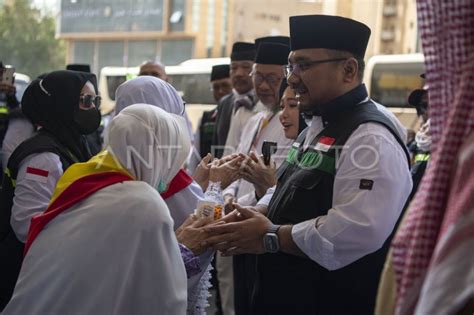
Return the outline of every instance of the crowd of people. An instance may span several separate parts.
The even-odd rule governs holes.
[[[229,65],[214,65],[209,81],[217,107],[204,113],[193,135],[184,101],[168,80],[164,66],[154,61],[142,64],[139,75],[117,87],[115,111],[106,119],[101,118],[96,76],[87,68],[75,66],[43,74],[31,82],[20,101],[16,100],[13,86],[2,83],[0,99],[10,111],[2,145],[3,179],[0,198],[0,313],[9,314],[205,314],[212,281],[218,293],[217,308],[221,314],[471,314],[474,310],[474,271],[472,260],[474,221],[474,169],[472,165],[474,114],[472,81],[473,69],[473,6],[453,3],[449,10],[459,10],[455,22],[442,1],[419,1],[419,17],[426,60],[425,87],[413,92],[406,101],[416,108],[422,126],[410,141],[406,129],[390,111],[370,98],[363,79],[365,51],[372,31],[363,23],[339,16],[319,15],[292,16],[289,21],[290,36],[270,36],[233,44]],[[452,36],[452,28],[441,28],[441,20],[467,30]],[[441,58],[451,54],[456,58]]]

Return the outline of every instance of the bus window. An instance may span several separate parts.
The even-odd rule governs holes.
[[[424,80],[420,78],[420,74],[424,73],[424,56],[419,53],[414,54],[390,55],[382,55],[372,56],[368,61],[364,77],[364,81],[368,89],[370,97],[375,101],[389,108],[392,113],[401,121],[404,126],[415,130],[418,128],[419,122],[415,109],[408,104],[408,97],[412,90],[423,87]]]
[[[423,84],[423,80],[420,76],[420,74],[424,73],[424,64],[421,62],[407,62],[405,63],[378,63],[374,65],[370,83],[371,89],[370,88],[371,98],[375,100],[375,101],[388,107],[411,107],[407,101],[409,94],[415,89],[422,88]]]
[[[118,86],[125,82],[127,79],[125,75],[108,75],[107,77],[106,75],[107,85],[107,90],[109,98],[113,101],[115,101],[115,93]]]
[[[195,129],[204,111],[212,110],[216,105],[210,88],[210,74],[213,65],[220,64],[225,64],[230,62],[230,58],[211,58],[207,59],[194,59],[188,60],[177,66],[167,66],[166,71],[171,83],[186,102],[186,111]],[[139,72],[139,67],[105,67],[101,69],[99,84],[99,91],[102,96],[101,112],[103,116],[112,112],[115,107],[115,92],[118,86],[127,80],[136,77]]]
[[[175,89],[181,92],[183,98],[187,104],[215,104],[215,101],[213,99],[213,95],[210,91],[210,73],[196,73],[194,74],[179,74],[169,75],[170,79],[170,83],[175,87]]]

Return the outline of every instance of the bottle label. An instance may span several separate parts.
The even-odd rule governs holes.
[[[222,205],[215,202],[209,201],[199,201],[195,212],[198,217],[203,218],[207,217],[211,217],[215,220],[217,220],[221,218],[222,217],[223,207]]]

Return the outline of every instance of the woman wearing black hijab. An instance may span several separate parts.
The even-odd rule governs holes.
[[[93,132],[99,127],[101,118],[98,108],[100,104],[100,97],[97,97],[97,86],[95,74],[65,70],[51,72],[41,79],[34,80],[27,88],[22,99],[22,110],[25,115],[38,129],[37,134],[19,145],[12,154],[8,162],[7,175],[3,182],[0,206],[0,277],[2,281],[0,288],[0,312],[9,300],[21,265],[23,247],[32,217],[46,209],[58,180],[65,170],[75,162],[85,162],[92,156],[84,136]]]
[[[71,71],[54,71],[30,85],[25,92],[22,102],[22,111],[39,129],[39,134],[22,143],[12,155],[11,160],[28,146],[34,145],[45,138],[52,138],[62,152],[45,152],[32,154],[22,159],[18,166],[18,174],[16,179],[15,196],[12,208],[11,224],[19,241],[24,241],[27,233],[31,216],[44,210],[48,204],[57,180],[62,174],[64,170],[61,159],[71,162],[85,162],[92,156],[83,135],[96,131],[100,123],[100,114],[97,107],[98,99],[96,95],[97,88],[95,75],[87,73]]]

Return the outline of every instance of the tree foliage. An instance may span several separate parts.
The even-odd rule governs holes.
[[[42,73],[64,68],[65,60],[65,46],[63,42],[55,38],[55,17],[42,15],[40,11],[32,7],[29,0],[15,0],[9,5],[5,5],[0,8],[0,60],[5,64],[9,64],[16,68],[17,72],[24,73],[33,78]]]

